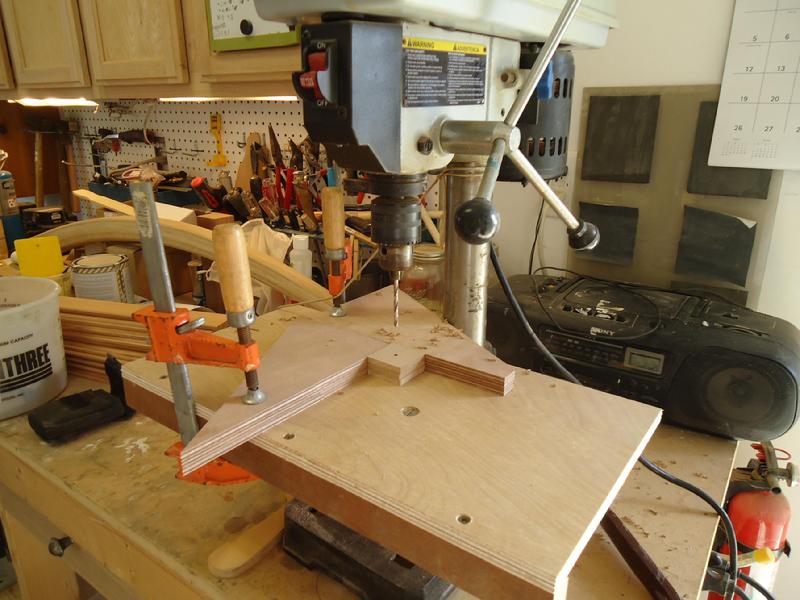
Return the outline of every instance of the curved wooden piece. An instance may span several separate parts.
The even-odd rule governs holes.
[[[280,291],[293,300],[300,302],[312,302],[309,306],[318,310],[327,310],[330,305],[330,295],[327,290],[276,259],[263,252],[248,249],[248,255],[253,278]],[[53,229],[38,235],[43,236],[58,236],[63,252],[93,242],[139,242],[139,234],[134,218],[126,216],[117,217],[85,220],[71,223]],[[210,230],[182,222],[160,219],[160,225],[165,246],[181,250],[213,260],[214,254]]]

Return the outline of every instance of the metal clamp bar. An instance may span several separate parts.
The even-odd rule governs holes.
[[[558,196],[530,163],[523,153],[518,148],[508,154],[509,158],[526,178],[545,200],[551,208],[566,225],[569,230],[575,230],[580,227],[580,223]]]
[[[520,170],[545,198],[549,204],[571,231],[580,228],[578,220],[544,181],[535,169],[517,148],[507,146],[504,138],[495,138],[478,191],[478,197],[490,200],[496,183],[503,156],[507,154]],[[579,6],[582,0],[569,0],[565,5],[551,32],[505,119],[507,125],[515,127]]]
[[[142,250],[155,309],[160,312],[175,313],[175,305],[152,185],[149,181],[130,181],[129,186],[140,236]],[[166,363],[181,439],[185,445],[197,434],[198,428],[192,391],[186,364]]]

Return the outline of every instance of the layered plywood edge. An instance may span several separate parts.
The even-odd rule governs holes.
[[[305,319],[342,329],[385,343],[424,352],[426,370],[409,379],[408,374],[420,369],[419,354],[397,352],[400,362],[384,364],[383,375],[398,379],[393,382],[377,376],[361,376],[343,389],[237,448],[228,456],[260,476],[366,536],[478,596],[488,598],[565,598],[571,569],[661,419],[658,409],[520,369],[508,395],[436,373],[438,355],[448,356],[448,342],[462,337],[407,296],[402,296],[400,331],[392,331],[391,293],[383,291],[347,304],[348,317],[339,320],[303,307],[286,307],[257,319],[253,334],[265,353],[293,323]],[[129,403],[167,425],[175,426],[164,366],[137,359],[123,367]],[[241,389],[242,375],[231,370],[189,366],[200,419],[208,420]],[[497,364],[479,348],[471,357],[449,356],[457,362],[481,359],[483,367]],[[310,351],[295,357],[309,370],[319,370]]]

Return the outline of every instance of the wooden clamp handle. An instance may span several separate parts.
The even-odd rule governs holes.
[[[220,286],[226,311],[235,313],[247,311],[253,307],[254,299],[245,237],[241,226],[235,223],[220,224],[212,230],[212,238],[214,249],[214,255],[220,280]]]
[[[333,251],[344,249],[345,244],[345,225],[344,196],[341,187],[327,187],[322,190],[321,196],[323,228],[324,243],[326,250]]]

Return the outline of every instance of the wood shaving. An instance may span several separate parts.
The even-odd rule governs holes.
[[[294,320],[298,317],[294,316],[283,316],[279,318],[280,321],[289,322]]]
[[[461,336],[459,331],[451,327],[444,325],[437,325],[432,328],[431,333],[444,335],[448,337],[460,338]]]
[[[393,338],[398,336],[401,334],[398,332],[390,331],[385,328],[381,328],[376,331],[377,334],[384,336]]]

